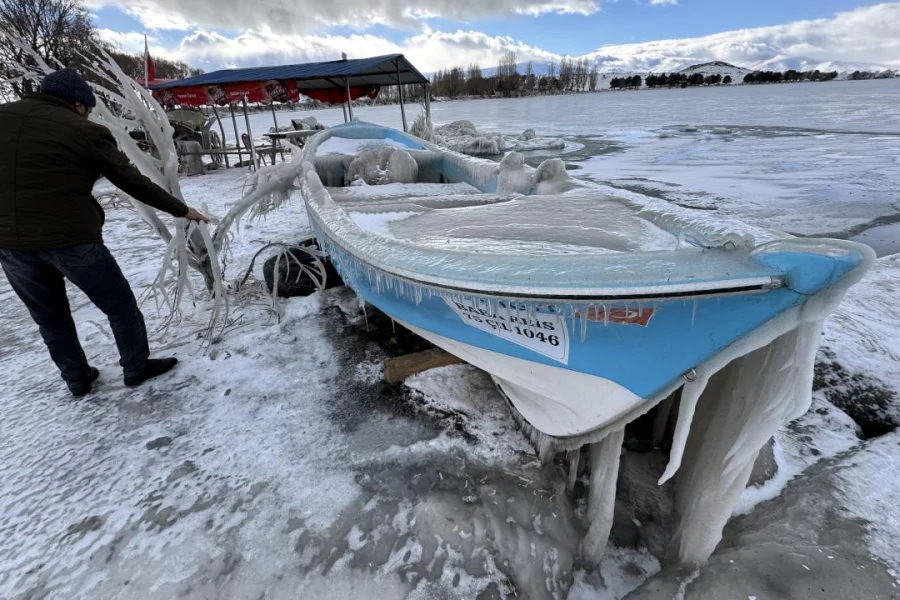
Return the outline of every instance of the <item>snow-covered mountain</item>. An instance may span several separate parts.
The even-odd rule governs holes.
[[[818,70],[824,72],[836,71],[840,73],[850,73],[857,70],[862,71],[877,72],[890,69],[883,65],[873,63],[842,61],[821,61],[800,57],[776,56],[770,59],[760,62],[754,65],[755,70],[784,71],[792,69],[798,71],[809,71]]]

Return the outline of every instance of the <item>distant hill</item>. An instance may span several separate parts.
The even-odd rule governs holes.
[[[682,69],[681,72],[688,74],[691,74],[696,72],[709,73],[713,73],[726,71],[743,70],[749,71],[748,69],[744,69],[723,61],[713,61],[699,64],[691,65]]]
[[[710,75],[721,75],[724,77],[730,75],[734,83],[741,83],[745,75],[753,71],[751,69],[740,67],[721,61],[713,61],[699,64],[691,65],[682,69],[681,72],[690,75],[699,73],[705,76]]]

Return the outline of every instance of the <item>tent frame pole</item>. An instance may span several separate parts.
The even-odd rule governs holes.
[[[349,114],[349,118],[352,122],[353,118],[353,113],[351,96],[349,84],[349,79],[345,78],[344,80],[347,98],[347,103]]]
[[[226,137],[223,123],[222,122],[217,111],[217,108],[215,104],[212,105],[214,115],[216,118],[219,125],[222,136],[222,148],[225,149],[226,147]],[[227,152],[223,154],[226,166],[226,170],[230,168],[229,160]]]
[[[401,76],[400,65],[399,60],[395,60],[395,63],[397,71],[397,84],[399,92],[399,100],[402,120],[403,128],[404,133],[408,131],[407,119],[404,104],[404,99],[403,86],[401,82]]]
[[[433,129],[432,128],[431,110],[430,99],[430,85],[427,81],[423,86],[425,93],[425,106],[426,122],[429,130]]]
[[[250,143],[251,159],[253,165],[253,169],[258,171],[259,165],[250,123],[249,119],[247,99],[246,95],[242,98],[243,108],[248,138]]]
[[[239,163],[242,164],[243,162],[240,135],[238,131],[234,109],[234,105],[229,103],[229,107],[233,123],[234,130],[236,143],[236,148],[238,152],[239,159]]]
[[[275,107],[275,103],[274,101],[270,101],[270,105],[276,132],[278,131],[278,125]]]

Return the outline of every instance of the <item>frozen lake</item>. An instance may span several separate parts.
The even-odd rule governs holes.
[[[539,136],[562,136],[585,147],[564,156],[575,174],[623,190],[655,195],[684,206],[713,211],[758,225],[804,236],[822,236],[855,239],[872,245],[881,256],[900,251],[900,211],[896,191],[900,176],[900,111],[895,100],[900,94],[900,79],[888,80],[615,92],[532,98],[435,102],[432,107],[435,125],[462,119],[473,121],[481,130],[516,134],[533,126]],[[402,126],[398,105],[355,108],[356,118],[398,128]],[[330,126],[344,121],[341,109],[278,113],[279,125],[288,125],[290,118],[311,115]],[[251,116],[251,126],[256,137],[273,125],[270,112]],[[409,123],[424,109],[417,105],[408,106]],[[539,153],[529,159],[536,162],[550,154]]]

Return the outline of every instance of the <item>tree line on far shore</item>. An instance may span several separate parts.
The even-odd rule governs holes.
[[[806,81],[831,81],[838,77],[838,71],[822,72],[818,70],[806,71],[787,70],[783,72],[769,71],[757,71],[746,74],[743,79],[744,84],[770,83],[795,82]]]

